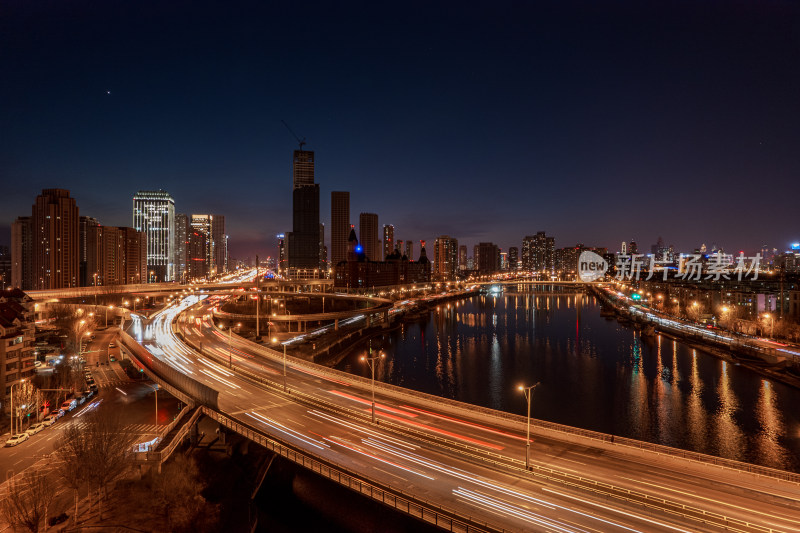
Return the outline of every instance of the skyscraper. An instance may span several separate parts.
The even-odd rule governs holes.
[[[326,272],[328,267],[327,251],[327,247],[325,244],[325,227],[324,223],[319,223],[319,268],[322,273]]]
[[[508,251],[508,257],[507,255],[508,265],[508,270],[513,271],[518,270],[519,255],[519,251],[517,247],[510,247]]]
[[[33,252],[32,220],[30,216],[19,217],[12,223],[11,230],[11,287],[25,290],[29,290],[33,288],[33,267],[32,250]]]
[[[404,255],[411,261],[413,261],[414,253],[414,242],[411,240],[407,240],[405,246],[405,251]]]
[[[162,190],[156,191],[138,191],[133,198],[133,227],[138,231],[142,231],[146,234],[148,281],[155,282],[171,281],[175,279],[174,259],[175,221],[175,207],[174,200],[169,193]]]
[[[373,213],[361,213],[359,217],[359,240],[361,245],[368,260],[373,261],[377,261],[381,260],[379,247],[378,230],[378,215]]]
[[[37,198],[32,210],[32,236],[33,240],[32,259],[33,270],[32,275],[33,286],[37,289],[49,289],[77,287],[79,283],[79,211],[74,198],[69,197],[69,191],[62,189],[45,189]]]
[[[90,286],[94,284],[94,273],[87,270],[87,234],[88,228],[98,226],[100,221],[92,217],[80,216],[79,219],[79,286]]]
[[[175,214],[175,240],[174,247],[175,257],[174,261],[175,269],[175,279],[184,284],[187,280],[188,270],[187,260],[189,232],[191,231],[190,218],[185,214]]]
[[[475,249],[475,256],[477,260],[476,269],[482,274],[492,273],[500,270],[500,251],[498,246],[490,242],[480,242]]]
[[[319,185],[314,183],[314,151],[295,150],[293,161],[293,230],[288,236],[288,263],[289,269],[319,269],[320,260],[319,209]]]
[[[441,279],[453,279],[455,276],[458,257],[458,243],[457,239],[444,235],[437,238],[434,243],[434,272],[437,277]]]
[[[314,151],[296,150],[293,153],[293,189],[305,186],[312,186],[315,184],[314,179],[315,175],[314,166]]]
[[[393,225],[383,225],[383,258],[384,260],[391,255],[394,250],[394,229]]]
[[[331,265],[335,266],[340,261],[346,260],[348,239],[350,228],[349,192],[345,191],[332,191],[331,197]]]
[[[462,271],[467,269],[467,258],[468,254],[466,245],[459,245],[458,264],[458,271]]]
[[[146,249],[145,234],[128,227],[103,226],[99,225],[87,225],[86,238],[86,258],[87,280],[98,286],[107,285],[136,284],[147,278]]]
[[[211,219],[211,236],[212,244],[210,248],[212,262],[211,267],[212,273],[217,274],[222,274],[228,272],[228,250],[227,241],[228,237],[225,231],[225,219],[224,215],[210,215]]]

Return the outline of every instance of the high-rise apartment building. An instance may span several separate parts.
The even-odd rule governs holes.
[[[361,213],[359,216],[359,241],[368,260],[373,261],[381,261],[381,252],[379,248],[378,221],[378,215],[374,213]]]
[[[278,239],[278,246],[279,250],[278,255],[278,271],[283,275],[287,271],[288,267],[288,253],[287,246],[288,244],[284,234],[279,234],[275,237]]]
[[[348,239],[350,228],[350,217],[349,192],[345,191],[332,191],[331,196],[331,265],[335,266],[338,262],[346,260]]]
[[[482,242],[475,246],[474,255],[476,259],[478,272],[482,274],[488,274],[500,270],[500,250],[498,246],[490,242]]]
[[[407,240],[405,246],[405,251],[404,255],[411,261],[413,261],[414,253],[414,242],[411,240]]]
[[[28,290],[33,288],[33,230],[31,217],[28,216],[24,217],[19,217],[12,223],[11,230],[11,287]]]
[[[188,240],[191,229],[190,219],[188,215],[184,214],[175,214],[175,235],[174,250],[175,256],[174,260],[175,270],[175,278],[181,283],[186,283],[188,280]]]
[[[452,279],[455,277],[458,258],[458,240],[446,235],[444,235],[437,238],[434,243],[434,273],[437,278],[442,279]]]
[[[223,215],[192,214],[190,223],[192,230],[203,233],[205,237],[205,255],[206,275],[214,276],[223,273],[227,271],[227,237],[225,234],[225,220]]]
[[[175,203],[170,194],[162,190],[156,191],[138,191],[133,198],[133,226],[135,230],[146,233],[148,282],[174,281],[175,277],[174,261],[175,257]]]
[[[79,218],[79,282],[80,286],[90,286],[94,284],[94,278],[93,273],[88,271],[87,266],[87,258],[88,254],[87,245],[87,234],[88,228],[99,226],[99,221],[93,217],[81,216]]]
[[[547,237],[545,232],[538,232],[533,236],[527,236],[523,239],[522,260],[523,270],[540,273],[551,272],[555,269],[554,252],[554,237]]]
[[[211,219],[211,232],[212,246],[210,247],[212,258],[212,262],[211,266],[212,274],[222,274],[228,272],[228,236],[225,231],[225,217],[222,215],[210,215]]]
[[[393,225],[383,225],[383,238],[382,242],[383,248],[383,258],[384,260],[389,257],[393,253],[394,249],[394,229]]]
[[[51,289],[77,287],[79,283],[79,210],[74,199],[69,196],[69,191],[62,189],[45,189],[36,199],[32,212],[32,236],[33,240],[32,257],[32,280],[34,289]]]
[[[458,271],[462,271],[467,269],[467,258],[468,254],[466,245],[459,245],[458,262]]]
[[[96,225],[87,226],[86,239],[86,262],[87,278],[93,285],[104,286],[141,283],[148,275],[146,259],[147,254],[145,234],[129,227],[119,227]]]
[[[320,264],[319,205],[319,185],[314,183],[314,151],[295,150],[293,160],[293,230],[288,236],[288,263],[289,269],[318,269]]]
[[[187,241],[187,277],[189,280],[206,278],[209,273],[207,252],[208,248],[207,242],[208,238],[206,233],[194,227],[190,226]]]
[[[324,223],[319,223],[319,268],[322,273],[326,272],[328,267],[328,260],[327,247],[325,244],[325,227]]]
[[[507,259],[508,265],[508,270],[513,271],[518,270],[519,256],[519,251],[517,247],[510,247],[508,251]]]

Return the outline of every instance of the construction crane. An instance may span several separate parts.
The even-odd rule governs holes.
[[[305,137],[301,140],[294,132],[288,124],[283,120],[281,120],[281,121],[290,133],[292,134],[299,144],[300,151],[301,150],[303,150],[303,146],[306,144]]]

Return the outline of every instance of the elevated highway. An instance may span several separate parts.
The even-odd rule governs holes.
[[[181,313],[197,303],[194,298],[165,310],[147,321],[135,315],[127,330],[126,345],[153,374],[162,371],[165,385],[204,406],[205,412],[225,426],[363,494],[454,531],[795,531],[800,517],[800,475],[609,436],[538,421],[533,423],[532,469],[525,470],[525,418],[381,384],[375,386],[376,424],[370,424],[371,384],[368,380],[299,361],[236,337],[221,333],[199,310],[192,309],[193,320]]]

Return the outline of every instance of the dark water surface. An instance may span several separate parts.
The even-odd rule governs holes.
[[[663,336],[644,336],[630,327],[600,316],[600,303],[590,294],[528,291],[507,291],[496,296],[482,295],[440,306],[424,317],[372,341],[372,349],[383,349],[387,357],[376,372],[376,379],[428,393],[524,415],[527,404],[516,386],[541,382],[533,397],[532,415],[539,419],[783,469],[800,472],[800,391]],[[357,359],[365,351],[360,349],[341,362],[337,368],[368,376],[369,368]]]

